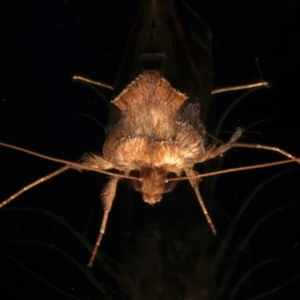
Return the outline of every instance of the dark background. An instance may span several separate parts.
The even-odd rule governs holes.
[[[138,1],[57,1],[6,1],[1,3],[0,88],[0,141],[52,156],[75,161],[86,151],[100,152],[105,138],[103,129],[85,115],[89,115],[105,123],[108,110],[102,99],[91,88],[71,82],[72,75],[77,74],[112,84],[114,80],[138,6]],[[96,238],[102,213],[99,195],[106,179],[104,175],[69,171],[59,177],[39,186],[0,210],[0,235],[1,243],[0,266],[1,283],[7,296],[2,299],[115,299],[126,299],[114,277],[113,265],[121,264],[119,241],[128,236],[135,242],[135,235],[143,236],[142,228],[137,234],[130,226],[143,223],[138,219],[155,213],[157,221],[172,204],[172,193],[156,208],[147,207],[136,194],[130,208],[120,194],[114,205],[102,249],[104,270],[97,266],[92,273],[85,268],[90,252],[83,246],[84,236],[90,248]],[[271,88],[255,92],[238,104],[227,118],[222,129],[221,139],[227,140],[239,125],[244,129],[253,122],[264,120],[243,134],[242,141],[277,146],[299,156],[299,88],[300,46],[297,21],[300,1],[242,1],[238,4],[232,1],[185,1],[207,21],[213,34],[214,87],[239,85],[264,79],[270,82]],[[258,191],[242,218],[230,245],[231,253],[260,219],[280,206],[281,210],[262,223],[250,240],[228,286],[229,291],[242,275],[259,263],[271,259],[275,260],[259,269],[243,282],[241,293],[235,299],[248,299],[279,286],[300,273],[299,186],[299,166],[290,164],[281,167],[223,175],[218,180],[209,201],[216,203],[215,217],[218,230],[223,237],[228,225],[249,194],[260,184],[275,174],[283,174]],[[4,200],[17,190],[36,179],[58,168],[57,164],[1,147],[0,166],[0,200]],[[221,169],[282,159],[279,155],[255,150],[249,151],[231,150]],[[299,298],[299,279],[270,295],[266,299]],[[216,116],[220,115],[240,93],[232,93],[216,97]],[[184,205],[195,212],[195,222],[203,218],[201,211],[197,211],[196,199],[187,199]],[[78,240],[59,220],[65,221],[83,235]],[[125,184],[121,183],[120,190],[128,193]],[[101,90],[109,100],[110,91]],[[126,227],[128,216],[134,220]],[[208,132],[214,131],[213,125],[209,125]],[[115,264],[110,263],[107,257],[111,257]],[[47,215],[50,210],[55,217]]]

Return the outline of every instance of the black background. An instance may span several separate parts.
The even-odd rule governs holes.
[[[0,88],[0,140],[44,154],[75,161],[86,151],[101,152],[105,137],[103,128],[82,114],[91,115],[105,124],[108,110],[102,99],[90,88],[72,82],[71,77],[77,74],[112,84],[114,80],[138,6],[138,1],[56,1],[35,2],[19,1],[6,1],[1,3]],[[299,1],[242,1],[238,4],[232,1],[185,1],[207,21],[213,34],[214,87],[229,86],[255,82],[262,78],[270,82],[271,88],[256,92],[241,101],[229,115],[222,128],[222,139],[227,140],[238,126],[245,128],[253,122],[264,120],[243,134],[242,141],[278,146],[300,157],[299,126],[299,83],[300,50],[297,19],[299,10]],[[105,272],[94,273],[95,284],[85,266],[90,253],[63,225],[43,212],[50,211],[85,235],[91,246],[97,235],[102,212],[99,195],[106,179],[104,175],[70,171],[28,192],[0,211],[1,258],[0,262],[1,282],[7,295],[2,299],[68,299],[71,294],[79,299],[104,299],[105,295],[122,294],[113,278],[106,279]],[[252,237],[228,289],[246,272],[260,262],[272,258],[277,259],[258,270],[244,282],[246,287],[235,299],[247,299],[279,286],[299,273],[300,234],[299,227],[299,166],[290,164],[284,166],[219,176],[212,200],[220,206],[218,215],[225,213],[232,218],[249,194],[261,183],[275,174],[284,174],[264,187],[254,198],[241,220],[231,246],[232,250],[259,219],[278,207],[283,209],[264,222]],[[0,200],[3,200],[25,185],[60,166],[1,146],[0,167]],[[125,204],[117,203],[109,223],[102,250],[118,263],[117,233],[129,214]],[[282,159],[279,155],[256,150],[249,151],[231,150],[221,169]],[[267,299],[299,298],[299,278],[276,293],[269,295]],[[221,114],[239,94],[233,93],[216,97],[217,116]],[[140,199],[133,203],[133,214],[143,214],[145,204]],[[159,206],[164,209],[172,203],[172,194]],[[70,257],[74,258],[83,269],[78,269]],[[217,229],[224,234],[226,225]],[[195,216],[203,219],[200,209]],[[109,99],[110,91],[102,91]],[[41,209],[43,213],[32,210],[27,208]],[[212,131],[214,126],[209,124],[208,131]]]

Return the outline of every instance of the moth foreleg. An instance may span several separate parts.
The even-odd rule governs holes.
[[[229,141],[225,143],[220,145],[221,146],[216,146],[216,144],[214,144],[206,149],[206,152],[201,161],[198,162],[203,162],[216,157],[226,152],[233,147],[233,146],[240,137],[241,135],[241,131],[239,128],[230,139]]]
[[[212,221],[205,205],[202,197],[199,190],[199,180],[195,178],[195,175],[197,175],[197,172],[191,169],[186,169],[184,170],[187,176],[188,177],[192,177],[194,178],[189,178],[189,181],[194,190],[199,203],[206,219],[214,235],[218,234],[217,233],[215,226]]]
[[[239,128],[237,131],[228,142],[217,147],[214,145],[210,148],[207,149],[206,153],[202,159],[201,162],[214,158],[226,152],[232,148],[244,148],[261,149],[269,151],[276,152],[296,162],[300,163],[298,158],[287,152],[277,147],[258,144],[253,144],[241,143],[237,142],[238,139],[241,135],[241,131]]]
[[[88,267],[92,266],[98,250],[100,244],[103,236],[105,232],[107,222],[109,213],[111,209],[112,204],[115,197],[116,193],[117,184],[119,179],[118,177],[111,177],[110,179],[104,188],[101,197],[104,209],[104,213],[100,229],[97,240],[93,249],[92,254],[88,263]]]

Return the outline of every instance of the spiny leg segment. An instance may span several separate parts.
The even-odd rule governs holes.
[[[109,213],[114,199],[115,198],[117,185],[119,178],[115,177],[111,177],[110,179],[104,188],[101,195],[103,205],[104,209],[104,213],[100,229],[97,240],[93,249],[90,259],[88,263],[88,267],[92,267],[95,258],[97,254],[100,243],[105,232],[107,222]]]
[[[213,223],[207,210],[202,197],[199,190],[199,180],[195,178],[189,178],[197,175],[197,172],[191,169],[185,169],[185,172],[193,189],[194,189],[195,193],[200,205],[206,219],[214,235],[218,234],[217,233],[215,226]]]

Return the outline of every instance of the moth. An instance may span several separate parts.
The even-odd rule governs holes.
[[[210,45],[211,36],[208,26],[198,15],[190,12],[191,26],[181,22],[171,0],[145,0],[141,2],[137,18],[131,31],[127,48],[114,85],[109,119],[106,129],[107,138],[103,147],[103,155],[87,154],[77,163],[49,157],[3,143],[0,145],[12,148],[66,165],[54,172],[41,178],[25,187],[1,203],[1,208],[29,189],[71,168],[79,170],[89,170],[109,175],[110,179],[104,188],[101,196],[104,208],[104,214],[99,234],[88,265],[92,266],[104,233],[111,208],[117,189],[117,184],[120,179],[128,180],[134,189],[141,193],[144,201],[152,205],[162,200],[163,194],[173,191],[177,182],[181,180],[189,180],[213,234],[217,232],[199,191],[199,181],[202,177],[214,174],[198,174],[195,170],[196,165],[217,157],[234,147],[257,148],[277,152],[287,157],[287,160],[274,163],[266,163],[265,166],[297,161],[296,157],[278,148],[264,145],[241,143],[237,141],[241,135],[240,129],[224,144],[216,142],[209,138],[205,128],[205,117],[208,110],[210,95],[223,90],[212,90],[212,79]],[[255,168],[259,166],[248,166],[229,170],[230,172]],[[194,47],[190,47],[192,40]]]

